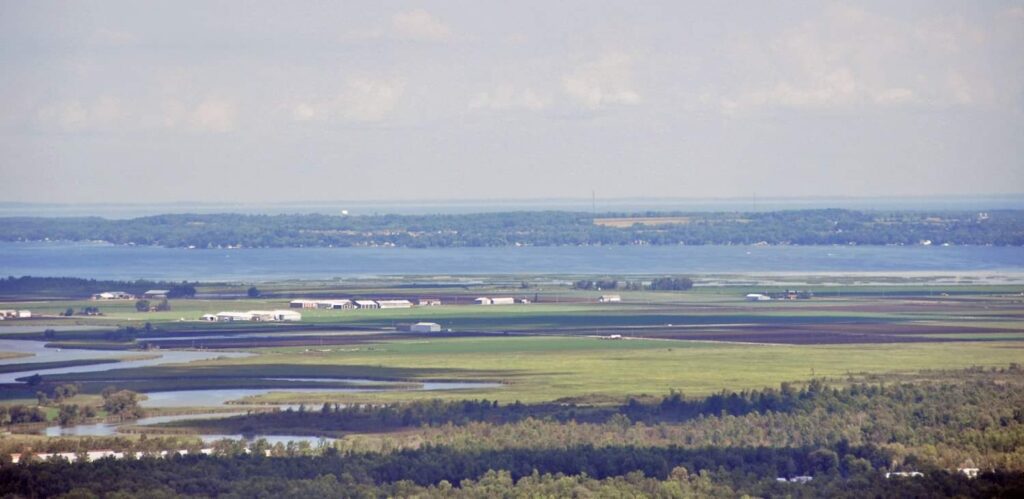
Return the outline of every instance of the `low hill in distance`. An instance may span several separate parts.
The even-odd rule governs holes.
[[[924,212],[920,211],[861,211],[830,209],[763,212],[662,212],[589,214],[580,212],[550,211],[467,214],[339,216],[309,214],[303,215],[180,214],[114,220],[96,217],[54,218],[28,217],[0,218],[0,241],[103,241],[108,243],[197,248],[242,247],[353,247],[357,246],[460,247],[590,245],[740,245],[759,244],[782,245],[979,245],[1024,246],[1024,210]]]

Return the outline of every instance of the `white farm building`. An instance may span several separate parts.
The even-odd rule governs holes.
[[[273,310],[273,320],[278,321],[300,321],[302,317],[300,313],[295,311],[289,310]]]
[[[222,322],[245,321],[249,321],[253,320],[253,316],[249,313],[245,312],[240,312],[224,311],[216,314],[217,321]]]
[[[134,296],[126,292],[122,291],[107,291],[102,293],[93,294],[91,298],[93,300],[131,300],[135,298]]]
[[[29,310],[17,310],[9,309],[7,310],[0,310],[0,319],[8,319],[27,318],[31,318],[32,314]]]
[[[767,301],[772,300],[770,296],[763,294],[756,293],[752,293],[745,296],[745,300],[750,301]]]
[[[351,300],[345,299],[340,299],[338,300],[330,300],[320,301],[316,302],[317,308],[323,309],[342,310],[352,309],[356,307]]]
[[[621,302],[621,295],[603,295],[598,299],[599,303],[606,303]]]
[[[410,326],[409,331],[416,333],[427,333],[440,332],[442,327],[439,324],[430,322],[419,322]]]
[[[358,309],[377,309],[381,308],[376,301],[370,300],[356,300],[355,304]]]
[[[208,321],[230,322],[239,321],[261,321],[265,322],[286,321],[301,321],[301,313],[291,310],[274,310],[270,311],[256,310],[244,312],[226,311],[214,315],[208,314],[203,315],[201,320]]]
[[[511,297],[479,297],[474,300],[475,303],[481,305],[510,305],[515,304],[515,299]]]
[[[377,300],[378,308],[385,309],[410,308],[414,305],[408,300],[400,299],[402,300]]]

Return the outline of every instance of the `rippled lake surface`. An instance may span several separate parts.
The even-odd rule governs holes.
[[[226,280],[323,279],[341,277],[388,275],[448,275],[588,273],[611,274],[794,272],[835,272],[1024,271],[1024,247],[948,246],[628,246],[448,248],[278,248],[193,250],[178,248],[123,246],[95,243],[0,243],[0,275],[69,276],[101,279]]]

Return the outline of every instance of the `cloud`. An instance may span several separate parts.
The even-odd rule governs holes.
[[[518,89],[511,85],[501,85],[492,90],[478,93],[469,101],[469,110],[510,111],[518,110],[539,111],[545,109],[548,105],[548,100],[542,97],[531,89]]]
[[[58,102],[43,106],[36,113],[36,123],[44,129],[68,132],[92,132],[109,130],[124,124],[127,114],[119,99],[108,96],[103,96],[91,101],[73,100]]]
[[[850,7],[830,7],[819,17],[766,38],[753,38],[736,40],[726,62],[729,76],[719,99],[721,110],[728,114],[765,108],[786,108],[804,110],[852,110],[866,107],[921,106],[940,107],[992,103],[994,99],[993,78],[986,76],[990,66],[973,56],[987,52],[988,37],[982,29],[957,16],[901,20]]]
[[[412,40],[433,41],[442,41],[451,38],[452,34],[450,28],[434,16],[422,9],[416,9],[395,14],[392,19],[392,29],[399,37]]]
[[[352,78],[347,80],[341,92],[331,97],[320,99],[307,99],[295,102],[287,106],[290,116],[294,121],[305,122],[314,122],[337,121],[355,123],[378,123],[384,121],[393,115],[404,93],[405,86],[403,82],[395,80],[364,78]]]
[[[596,110],[618,105],[634,105],[641,101],[640,95],[632,88],[631,60],[628,56],[618,53],[612,53],[604,56],[598,60],[580,65],[562,78],[563,90],[577,104],[589,110]]]
[[[221,133],[232,131],[235,127],[237,110],[234,104],[226,100],[214,98],[208,98],[194,107],[189,114],[187,122],[189,129],[193,131]]]
[[[105,28],[98,28],[91,34],[90,41],[93,43],[114,46],[125,46],[134,44],[138,42],[139,38],[133,33]]]

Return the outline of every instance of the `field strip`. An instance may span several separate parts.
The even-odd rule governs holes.
[[[780,346],[791,347],[796,347],[801,345],[778,343],[750,342],[722,340],[686,339],[662,338],[636,337],[626,337],[610,339],[607,336],[593,335],[582,336],[588,338],[605,339],[611,341],[623,340],[630,341],[650,341],[671,342],[676,343],[680,342],[697,343],[706,343],[721,344],[761,346],[780,347]],[[578,336],[566,336],[569,337],[580,337]]]

